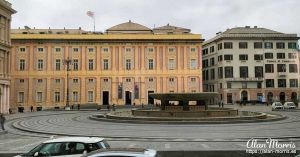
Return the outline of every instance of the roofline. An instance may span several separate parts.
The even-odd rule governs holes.
[[[178,35],[172,34],[173,35],[159,34],[11,34],[11,39],[12,41],[23,40],[52,40],[73,41],[96,41],[100,42],[105,41],[125,41],[123,40],[130,41],[182,41],[190,41],[203,42],[204,40],[205,39],[201,39],[201,34],[189,34],[181,35],[183,34]]]
[[[217,42],[221,40],[229,39],[230,40],[241,39],[245,39],[250,40],[248,39],[256,40],[254,39],[267,40],[273,39],[280,40],[299,40],[300,38],[300,37],[297,37],[297,34],[278,34],[278,36],[269,36],[265,34],[258,34],[261,35],[266,35],[264,36],[249,36],[252,35],[257,35],[255,34],[248,34],[244,36],[238,36],[226,35],[222,34],[217,36],[216,36],[208,40],[203,43],[203,47],[210,44],[210,43]]]

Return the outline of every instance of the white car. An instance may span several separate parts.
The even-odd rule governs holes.
[[[106,149],[110,148],[109,144],[103,139],[105,138],[91,137],[63,137],[59,138],[48,140],[42,143],[31,150],[27,153],[16,156],[14,157],[38,157],[43,156],[62,157],[79,157],[89,152],[100,149]]]
[[[285,102],[284,105],[284,109],[296,109],[296,104],[295,106],[294,102]]]
[[[284,109],[284,108],[281,102],[273,102],[272,106],[272,110]]]
[[[158,151],[150,149],[136,148],[112,148],[114,149],[97,150],[89,153],[81,157],[156,157]]]

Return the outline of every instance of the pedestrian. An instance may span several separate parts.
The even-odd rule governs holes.
[[[78,110],[80,110],[80,104],[77,105]]]
[[[0,114],[0,121],[2,130],[5,131],[4,124],[6,119],[5,118],[3,114]]]
[[[33,108],[32,104],[30,108],[31,112],[33,112]]]
[[[222,108],[224,108],[224,104],[222,100],[221,99],[221,104]]]
[[[12,114],[12,110],[13,109],[9,108],[9,114]]]
[[[71,105],[71,110],[75,109],[74,108],[74,105]]]
[[[116,107],[114,103],[112,106],[113,111],[117,110],[116,109]]]
[[[221,101],[218,103],[219,107],[220,109],[221,107]]]

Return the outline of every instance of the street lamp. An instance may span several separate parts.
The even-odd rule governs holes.
[[[64,60],[63,61],[64,65],[67,65],[67,82],[66,80],[67,85],[67,89],[66,102],[66,108],[64,109],[69,110],[70,110],[70,106],[69,101],[70,103],[69,98],[69,77],[70,65],[72,64],[72,60],[68,58]]]

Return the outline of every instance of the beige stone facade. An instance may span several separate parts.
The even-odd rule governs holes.
[[[69,75],[69,87],[70,105],[77,104],[99,104],[97,105],[114,104],[120,105],[129,104],[144,104],[155,103],[152,99],[148,97],[148,93],[187,92],[202,92],[201,65],[201,46],[202,40],[200,34],[193,34],[189,32],[172,34],[167,32],[156,34],[150,29],[130,21],[110,28],[104,33],[93,33],[80,30],[34,29],[17,29],[12,31],[12,79],[11,83],[12,87],[10,101],[14,108],[23,107],[28,110],[30,106],[47,108],[60,107],[66,106],[67,84],[67,74],[65,60],[70,59],[71,61]]]
[[[298,39],[297,34],[286,34],[263,28],[253,27],[245,26],[247,27],[238,27],[229,29],[223,32],[218,33],[215,37],[207,41],[203,45],[203,69],[204,91],[218,92],[220,95],[218,100],[212,100],[211,103],[219,102],[221,98],[224,102],[229,104],[242,101],[253,102],[293,101],[299,97],[299,78]]]
[[[4,0],[0,0],[0,113],[8,113],[9,111],[10,106],[9,102],[10,86],[10,58],[9,56],[11,48],[10,32],[11,16],[16,11],[11,8],[11,4],[8,2]]]

